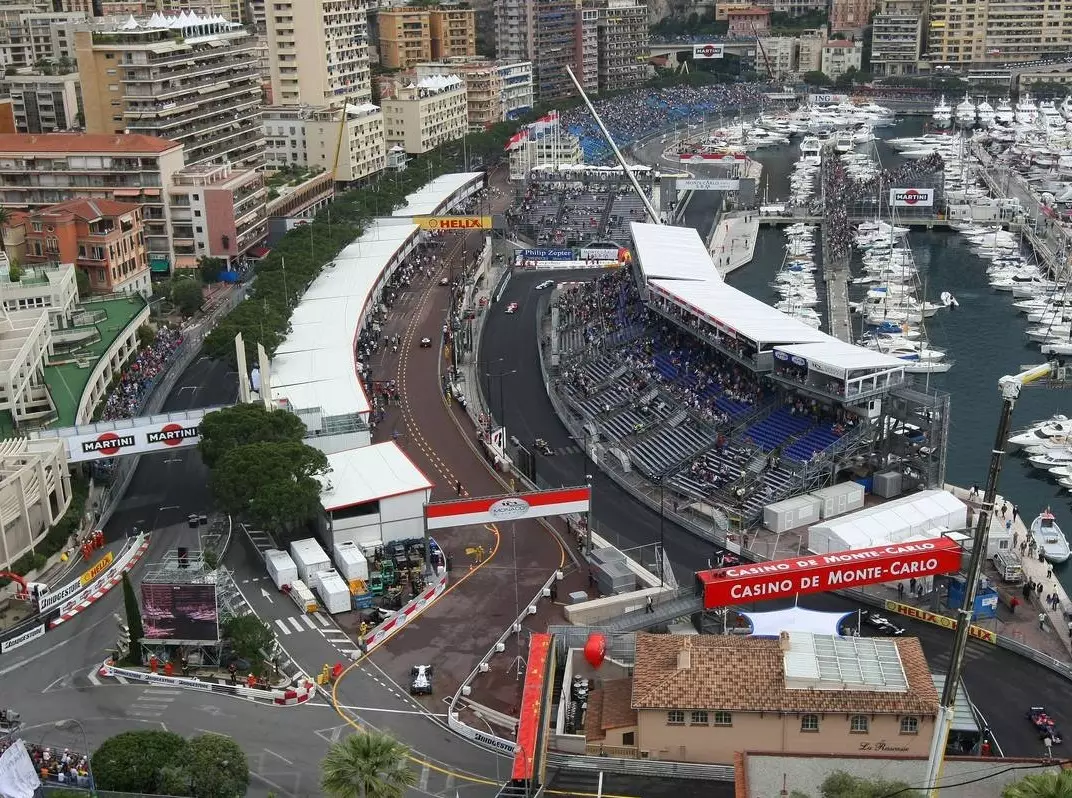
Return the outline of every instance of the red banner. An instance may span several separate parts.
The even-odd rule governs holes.
[[[427,529],[432,530],[474,524],[486,524],[589,511],[590,488],[583,487],[560,489],[475,499],[463,499],[435,502],[426,505],[425,510]]]
[[[710,609],[732,605],[784,598],[800,594],[816,593],[954,572],[960,569],[962,550],[956,542],[948,538],[937,538],[932,540],[829,553],[699,572],[697,578],[703,589],[704,607]]]
[[[536,748],[542,719],[543,695],[546,680],[552,636],[545,633],[533,633],[530,638],[528,659],[526,669],[521,708],[516,737],[517,748],[512,771],[512,780],[530,780],[534,777]]]

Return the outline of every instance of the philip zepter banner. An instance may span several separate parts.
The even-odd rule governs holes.
[[[895,188],[890,190],[890,197],[889,202],[894,207],[910,208],[923,207],[932,207],[934,203],[934,189],[930,188],[925,189],[909,188]]]
[[[588,511],[590,500],[590,488],[582,487],[473,499],[463,499],[430,503],[425,508],[427,529],[431,530],[476,524],[490,524],[516,520],[525,520],[554,515],[561,515]]]
[[[720,59],[724,57],[724,45],[720,44],[699,44],[694,46],[693,51],[693,59],[699,60],[710,59]]]
[[[114,431],[72,436],[67,438],[68,458],[69,462],[80,462],[153,452],[196,445],[200,439],[200,421],[189,421],[137,426]]]

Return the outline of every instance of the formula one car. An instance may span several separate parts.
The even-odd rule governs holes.
[[[1027,718],[1034,726],[1041,740],[1049,737],[1054,745],[1061,743],[1062,739],[1055,722],[1045,711],[1044,706],[1033,706],[1025,714]]]
[[[432,342],[429,337],[422,337],[419,344],[421,348],[431,348]]]
[[[895,624],[886,617],[874,611],[862,612],[862,617],[863,623],[880,634],[888,636],[899,636],[903,635],[905,630]]]
[[[555,454],[554,450],[550,447],[546,440],[542,438],[536,438],[534,442],[534,448],[540,453],[545,456],[552,456]]]
[[[507,305],[505,309],[505,313],[512,314],[516,313],[519,307],[519,302],[512,302]]]
[[[417,665],[412,667],[411,672],[410,695],[431,695],[433,692],[432,682],[433,668],[429,665]]]

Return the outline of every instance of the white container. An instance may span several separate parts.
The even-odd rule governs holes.
[[[265,552],[265,559],[267,570],[273,582],[280,591],[286,585],[291,584],[299,578],[296,566],[292,558],[284,551],[276,549],[270,549]]]
[[[348,583],[358,580],[368,581],[369,575],[368,562],[360,546],[352,542],[344,542],[335,544],[334,551],[336,568]]]
[[[865,498],[864,486],[855,482],[846,482],[816,491],[809,495],[819,499],[822,504],[820,511],[823,520],[864,508]]]
[[[331,569],[331,563],[330,559],[315,539],[310,538],[292,542],[290,549],[290,553],[296,566],[298,575],[307,585],[315,582],[313,577],[317,572]]]
[[[316,590],[325,609],[331,614],[336,614],[349,611],[351,607],[351,595],[347,584],[337,572],[331,571],[319,572]]]
[[[763,511],[764,527],[776,533],[781,533],[794,528],[814,523],[820,519],[820,512],[821,502],[817,497],[804,495],[790,498],[765,506]]]
[[[289,593],[292,599],[299,608],[306,613],[318,611],[319,606],[312,592],[306,584],[301,580],[295,580],[290,585],[290,589]]]

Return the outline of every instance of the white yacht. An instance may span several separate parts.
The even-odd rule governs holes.
[[[971,101],[970,95],[966,94],[964,98],[955,108],[955,120],[957,125],[961,127],[970,127],[974,125],[976,121],[976,105]]]
[[[1060,564],[1066,562],[1072,554],[1068,541],[1048,507],[1031,523],[1030,531],[1033,539],[1048,562],[1055,564]]]
[[[1046,133],[1063,135],[1065,132],[1066,121],[1057,108],[1053,100],[1044,100],[1039,103],[1038,108],[1040,125]]]
[[[977,124],[983,128],[990,128],[995,124],[996,116],[995,110],[991,104],[985,99],[976,106]]]
[[[1072,433],[1072,423],[1065,415],[1057,414],[1046,420],[1032,425],[1026,429],[1008,438],[1009,447],[1018,448],[1036,445],[1052,438],[1066,436]]]
[[[800,145],[801,159],[809,162],[820,163],[821,161],[822,142],[817,136],[806,136],[802,141]]]
[[[835,151],[839,153],[848,153],[852,151],[855,145],[853,135],[851,131],[841,131],[835,137],[834,144]]]
[[[1029,92],[1024,92],[1016,104],[1014,119],[1018,124],[1027,125],[1032,125],[1036,123],[1038,116],[1038,108],[1031,96]]]
[[[948,129],[952,124],[952,110],[943,95],[940,99],[938,104],[934,107],[932,117],[933,123],[937,129]]]
[[[1008,98],[1004,98],[998,104],[995,110],[995,121],[1000,124],[1005,125],[1012,124],[1015,120],[1015,113]]]

